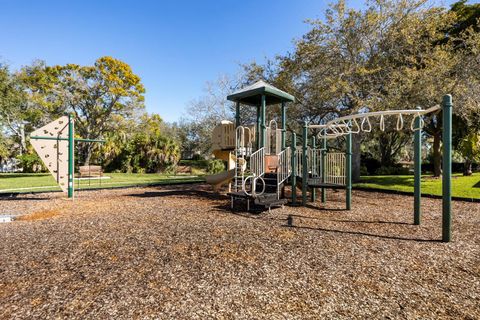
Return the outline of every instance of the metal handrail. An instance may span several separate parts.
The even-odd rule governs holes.
[[[252,174],[259,177],[264,175],[265,173],[265,148],[263,147],[251,154],[250,159],[250,170]]]
[[[280,188],[281,184],[289,178],[292,172],[291,171],[291,151],[290,146],[282,151],[278,154],[278,161],[277,182],[277,198],[281,197],[280,196]]]

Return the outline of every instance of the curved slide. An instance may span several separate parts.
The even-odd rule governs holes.
[[[205,176],[205,182],[212,185],[215,192],[218,192],[222,185],[223,185],[230,182],[234,177],[235,173],[235,169],[230,169],[232,170],[222,172],[217,174]]]

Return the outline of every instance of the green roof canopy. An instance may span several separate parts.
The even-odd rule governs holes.
[[[277,104],[283,102],[295,102],[295,97],[265,82],[261,80],[255,83],[237,91],[232,94],[227,96],[228,100],[236,102],[240,102],[242,104],[257,106],[260,105],[262,95],[265,95],[266,99],[266,105],[270,105]]]

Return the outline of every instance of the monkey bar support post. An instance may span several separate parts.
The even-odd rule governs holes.
[[[443,157],[442,180],[442,242],[451,242],[451,226],[452,222],[451,209],[451,181],[452,169],[451,171],[452,151],[451,147],[452,141],[452,95],[445,95],[443,98],[442,108],[443,112]]]
[[[327,148],[327,140],[325,136],[322,140],[321,162],[321,182],[324,183],[325,183],[325,176],[326,172],[325,167],[325,163]],[[321,202],[324,203],[326,202],[326,190],[325,188],[321,188]]]
[[[74,194],[73,173],[74,175],[74,120],[71,114],[68,117],[68,193],[68,198],[73,198]]]
[[[349,133],[346,138],[346,208],[347,210],[351,210],[351,206],[352,184],[352,133]]]
[[[420,225],[421,221],[421,161],[421,136],[422,132],[420,126],[421,119],[418,116],[415,120],[415,128],[417,129],[414,134],[414,225]]]
[[[315,136],[312,136],[312,140],[311,144],[312,150],[312,155],[311,153],[312,160],[311,158],[312,169],[318,170],[317,166],[315,165],[317,164],[316,160],[316,151],[315,153],[316,147],[316,140]],[[314,188],[312,188],[311,193],[311,201],[314,202],[316,201],[316,189]],[[318,176],[318,172],[313,172],[313,170],[312,170],[312,174],[314,174],[317,176]]]

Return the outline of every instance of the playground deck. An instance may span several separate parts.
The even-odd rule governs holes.
[[[223,318],[349,318],[480,318],[480,207],[479,203],[453,202],[454,223],[453,243],[441,243],[441,200],[423,199],[423,226],[412,226],[412,197],[359,191],[354,191],[352,211],[344,211],[344,191],[330,192],[326,209],[320,203],[304,208],[287,207],[256,215],[229,211],[229,198],[215,195],[205,185],[187,185],[81,192],[74,203],[63,199],[60,193],[20,195],[15,199],[0,198],[0,214],[23,214],[18,221],[0,224],[0,318],[46,318],[50,316],[73,318]],[[293,219],[293,227],[286,226],[289,214]]]

